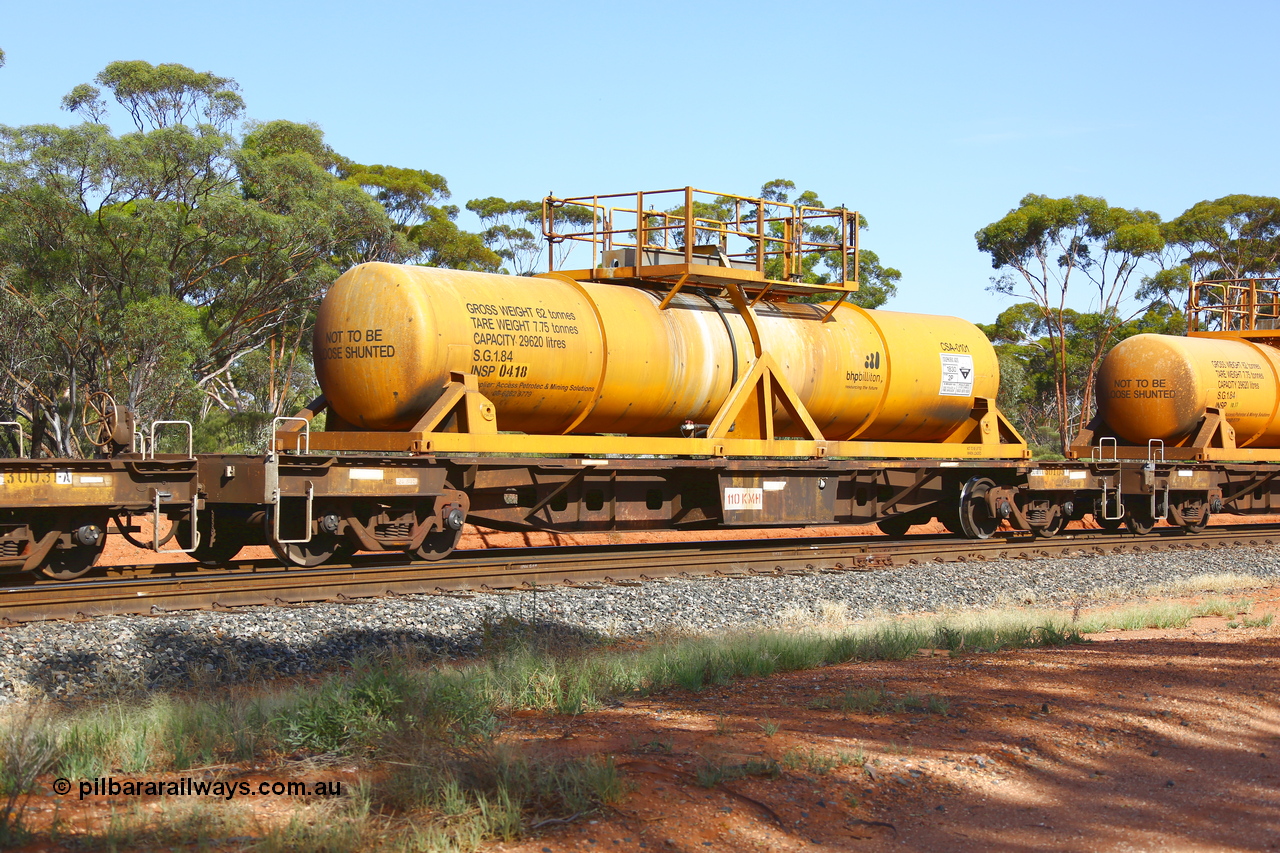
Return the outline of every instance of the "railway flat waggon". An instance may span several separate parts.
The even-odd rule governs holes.
[[[506,531],[686,530],[873,523],[894,537],[935,518],[957,534],[981,540],[1004,528],[1050,538],[1089,514],[1103,527],[1147,534],[1161,519],[1194,534],[1216,513],[1257,514],[1280,506],[1280,354],[1277,321],[1257,306],[1280,305],[1275,292],[1250,291],[1250,320],[1232,290],[1215,299],[1219,318],[1185,339],[1123,341],[1102,366],[1099,414],[1079,435],[1067,460],[1040,463],[995,405],[999,384],[996,353],[977,327],[958,318],[866,310],[848,301],[858,288],[857,212],[681,190],[544,200],[543,227],[551,259],[566,245],[590,254],[589,265],[521,277],[377,263],[358,265],[337,279],[318,310],[313,353],[321,395],[293,417],[276,418],[265,454],[191,454],[183,454],[156,455],[154,441],[135,442],[128,413],[103,400],[95,440],[105,458],[93,460],[0,459],[0,566],[72,578],[92,566],[112,519],[119,532],[151,550],[180,550],[208,563],[230,560],[245,546],[267,544],[286,565],[313,566],[360,551],[400,552],[424,561],[440,559],[455,549],[465,523]],[[805,271],[820,257],[832,274],[817,283]],[[152,521],[150,539],[137,539],[139,515]]]
[[[369,263],[349,271],[331,288],[318,313],[314,346],[322,396],[275,436],[281,454],[398,459],[336,473],[339,482],[293,481],[281,467],[282,524],[347,545],[376,543],[432,556],[449,552],[463,520],[502,530],[607,530],[880,522],[896,531],[941,512],[958,532],[964,524],[959,510],[936,508],[984,470],[1026,467],[1027,445],[994,406],[999,379],[993,348],[974,325],[960,319],[864,310],[847,301],[857,287],[857,213],[718,195],[722,218],[699,217],[699,192],[688,189],[612,197],[545,200],[544,231],[552,245],[578,241],[591,249],[591,266],[526,278]],[[817,251],[835,259],[841,274],[828,284],[803,284],[800,262]],[[571,206],[587,213],[591,225],[560,226],[555,211]],[[325,430],[308,429],[323,410]],[[789,301],[818,294],[820,304]]]

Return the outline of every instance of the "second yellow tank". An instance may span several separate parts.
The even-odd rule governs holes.
[[[1277,405],[1280,401],[1280,351],[1270,346],[1234,338],[1182,337],[1146,334],[1122,340],[1106,357],[1098,373],[1097,394],[1100,415],[1118,436],[1140,445],[1154,438],[1174,445],[1190,437],[1209,407],[1221,409],[1235,430],[1237,447],[1280,448],[1280,423],[1277,418]]]

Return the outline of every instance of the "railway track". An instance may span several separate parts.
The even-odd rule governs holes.
[[[442,564],[387,559],[384,555],[360,557],[349,563],[308,570],[284,569],[272,561],[238,561],[218,570],[190,564],[104,567],[98,578],[69,582],[42,581],[0,589],[0,624],[193,609],[214,609],[261,605],[291,606],[314,602],[415,594],[464,595],[472,591],[520,591],[555,585],[631,584],[671,576],[734,576],[865,571],[917,563],[1050,557],[1082,553],[1127,553],[1265,545],[1280,541],[1280,525],[1240,525],[1215,527],[1200,535],[1188,536],[1173,528],[1138,537],[1095,531],[1077,531],[1049,539],[1020,536],[998,537],[983,541],[915,536],[897,540],[879,536],[769,540],[754,542],[718,541],[655,545],[497,549],[459,553]]]

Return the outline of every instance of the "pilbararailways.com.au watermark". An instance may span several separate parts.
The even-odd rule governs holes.
[[[80,800],[92,796],[118,796],[217,797],[227,801],[238,797],[267,796],[319,797],[336,797],[342,795],[342,782],[337,780],[298,781],[264,781],[257,783],[185,778],[170,780],[125,779],[120,781],[112,777],[100,777],[73,782],[66,778],[61,777],[53,781],[52,788],[55,794],[64,796],[78,790]]]

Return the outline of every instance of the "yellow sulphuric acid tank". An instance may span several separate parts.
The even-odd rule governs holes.
[[[684,290],[659,311],[662,294],[628,286],[582,282],[556,275],[531,278],[369,262],[349,270],[334,283],[319,309],[314,338],[316,374],[332,410],[355,429],[385,431],[410,429],[441,393],[451,371],[475,373],[481,391],[496,405],[498,429],[536,434],[678,434],[683,423],[710,423],[737,380],[750,370],[756,357],[747,323],[728,301]],[[826,306],[761,302],[755,309],[763,351],[770,354],[827,439],[940,440],[969,417],[975,396],[995,398],[999,379],[995,351],[977,327],[962,319],[840,307],[833,322],[822,322]],[[775,416],[779,436],[801,435],[780,406]]]
[[[1184,337],[1144,334],[1123,340],[1108,354],[1099,370],[1097,385],[1099,414],[1116,434],[1135,444],[1144,444],[1150,439],[1158,439],[1174,445],[1191,436],[1209,407],[1222,409],[1236,433],[1237,447],[1280,448],[1280,423],[1277,419],[1277,404],[1280,400],[1280,349],[1244,340],[1212,337]]]

